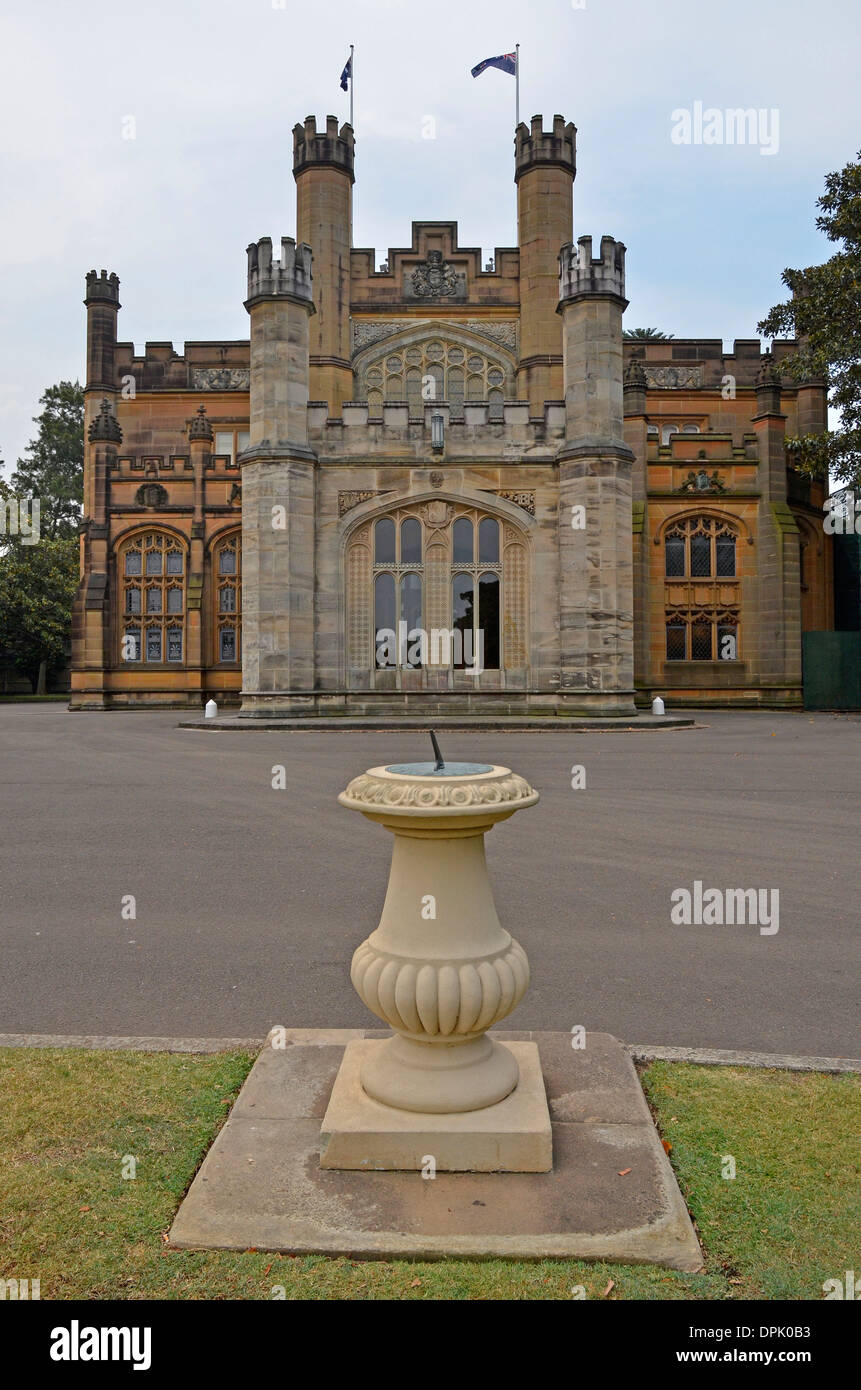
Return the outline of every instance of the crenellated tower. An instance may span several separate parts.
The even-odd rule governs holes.
[[[328,401],[331,415],[340,416],[342,402],[353,398],[350,333],[350,256],[352,241],[352,186],[354,182],[354,133],[348,122],[339,127],[336,116],[327,116],[325,131],[318,131],[314,115],[294,127],[294,174],[297,190],[297,241],[313,248],[316,316],[311,328],[310,349],[310,398]]]
[[[529,128],[522,122],[515,131],[515,182],[517,186],[518,240],[520,251],[520,338],[518,372],[518,397],[529,400],[531,415],[541,415],[544,401],[562,398],[562,326],[556,314],[558,299],[558,259],[560,248],[573,238],[573,184],[576,173],[576,127],[556,114],[550,131],[544,131],[542,115],[533,116]]]

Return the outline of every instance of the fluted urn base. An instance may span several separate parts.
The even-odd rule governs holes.
[[[398,1035],[378,1045],[365,1061],[361,1071],[361,1084],[366,1093],[375,1100],[395,1108],[424,1113],[459,1113],[481,1109],[498,1103],[513,1091],[519,1080],[518,1064],[512,1052],[486,1035],[462,1042],[429,1044]]]

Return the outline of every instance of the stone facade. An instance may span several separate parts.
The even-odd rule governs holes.
[[[832,627],[830,538],[822,533],[822,491],[803,484],[786,462],[785,434],[824,428],[827,396],[822,382],[788,383],[779,366],[794,344],[737,341],[728,354],[718,340],[624,340],[625,247],[611,237],[571,239],[577,131],[557,115],[547,131],[540,116],[515,131],[518,247],[498,249],[486,266],[478,249],[461,247],[454,221],[413,223],[411,242],[376,267],[373,252],[352,247],[353,130],[330,117],[319,132],[312,116],[293,129],[298,240],[262,238],[248,247],[249,341],[146,345],[143,357],[117,338],[119,280],[105,272],[87,275],[87,432],[81,585],[75,605],[71,704],[80,709],[152,704],[200,707],[210,696],[249,715],[543,710],[629,716],[656,692],[677,703],[800,704],[802,630]]]

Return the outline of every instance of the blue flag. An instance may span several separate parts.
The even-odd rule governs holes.
[[[347,61],[341,74],[340,81],[340,86],[343,91],[348,91],[348,83],[352,76],[352,55]]]
[[[484,60],[471,69],[471,75],[475,78],[482,74],[488,67],[495,67],[511,75],[516,75],[516,52],[509,53],[489,58]]]

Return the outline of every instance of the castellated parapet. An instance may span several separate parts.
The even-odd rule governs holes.
[[[310,307],[310,312],[314,312],[312,290],[312,254],[310,246],[304,243],[297,244],[293,238],[281,237],[281,261],[272,261],[272,239],[264,236],[256,243],[252,243],[247,247],[248,265],[248,297],[245,303],[246,310],[262,299],[280,297],[301,301]]]
[[[572,121],[566,122],[563,116],[556,114],[553,118],[552,129],[546,133],[543,129],[543,117],[537,114],[532,117],[530,127],[523,123],[518,125],[515,132],[515,183],[532,165],[539,164],[557,166],[567,171],[573,179],[576,173],[576,128]]]
[[[109,275],[104,268],[98,275],[95,268],[86,273],[86,296],[84,302],[88,307],[92,301],[104,302],[112,305],[118,309],[120,308],[119,295],[119,279],[115,272]]]
[[[298,177],[303,170],[312,165],[328,165],[338,168],[349,175],[350,181],[354,182],[354,163],[355,141],[353,129],[349,123],[344,123],[339,130],[337,118],[332,115],[327,115],[325,132],[317,132],[316,117],[312,115],[306,117],[303,124],[298,123],[293,127],[294,147],[294,177]]]
[[[578,239],[576,248],[569,243],[562,246],[559,256],[559,296],[561,301],[570,300],[586,295],[615,298],[624,301],[623,308],[627,306],[625,295],[625,245],[610,236],[602,236],[600,257],[592,258],[592,236],[583,236]]]

